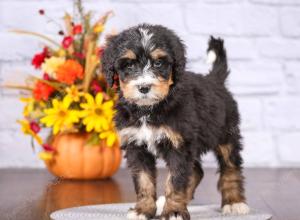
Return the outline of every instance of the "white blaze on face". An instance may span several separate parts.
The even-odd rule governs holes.
[[[144,67],[142,71],[142,74],[136,78],[131,80],[129,83],[129,85],[134,86],[139,86],[153,84],[156,80],[157,82],[157,78],[151,70],[151,64],[149,60],[148,60],[147,64]]]
[[[153,33],[149,33],[149,30],[148,29],[140,28],[139,29],[141,36],[141,42],[145,50],[152,50],[154,46],[152,44],[151,39],[153,35]]]

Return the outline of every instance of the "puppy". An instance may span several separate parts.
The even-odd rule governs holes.
[[[203,171],[201,167],[200,157],[208,151],[213,151],[218,161],[220,174],[218,186],[222,196],[222,210],[224,214],[244,214],[249,211],[244,194],[241,151],[242,147],[239,126],[240,119],[237,104],[224,84],[229,73],[227,65],[226,53],[223,44],[223,40],[211,37],[208,48],[208,54],[214,60],[212,69],[208,75],[196,74],[185,70],[186,61],[184,45],[174,32],[162,26],[144,24],[126,30],[117,35],[110,38],[102,58],[102,67],[109,86],[118,83],[119,87],[119,100],[116,107],[115,123],[121,139],[121,146],[126,152],[125,156],[132,175],[137,197],[136,207],[129,211],[128,218],[133,219],[150,219],[156,215],[156,158],[160,157],[165,161],[168,168],[168,176],[166,182],[165,196],[166,200],[160,218],[166,220],[188,220],[190,217],[187,206],[203,176]]]

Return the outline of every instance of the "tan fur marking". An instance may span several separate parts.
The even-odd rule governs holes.
[[[166,51],[163,50],[159,48],[156,49],[150,53],[150,56],[153,57],[151,58],[155,60],[161,58],[161,57],[165,57],[167,55]]]
[[[139,188],[137,197],[138,197],[137,203],[135,208],[138,212],[151,215],[155,215],[156,209],[156,193],[155,180],[148,173],[144,172],[140,172],[139,174],[138,181],[138,188]]]
[[[160,140],[161,138],[165,137],[170,140],[172,144],[175,148],[179,148],[182,144],[183,140],[182,136],[177,132],[170,128],[171,127],[165,126],[155,127],[150,125],[146,125],[148,130],[149,129],[153,136],[152,138],[153,143]],[[118,131],[118,132],[121,138],[121,144],[126,144],[131,142],[132,141],[142,141],[137,138],[141,138],[142,134],[138,133],[140,132],[140,128],[132,127],[128,127]]]
[[[123,55],[122,54],[121,58],[133,59],[136,59],[136,55],[132,50],[128,49],[127,49]]]
[[[155,92],[158,96],[159,94],[160,99],[162,99],[166,97],[168,95],[170,87],[173,84],[172,75],[171,73],[170,76],[168,80],[164,79],[161,77],[159,77],[157,82],[152,86],[152,88]]]
[[[225,162],[228,167],[234,168],[234,166],[230,160],[230,155],[232,150],[232,146],[231,144],[227,144],[225,145],[219,145],[217,149],[217,153],[221,156],[223,157]]]
[[[133,98],[133,96],[135,92],[135,88],[132,86],[128,85],[128,83],[124,82],[121,80],[119,80],[120,87],[123,92],[123,94],[126,99],[130,99],[132,96]]]
[[[222,195],[222,205],[236,203],[245,201],[245,196],[244,196],[242,187],[243,185],[243,178],[240,172],[233,168],[227,170],[223,173],[221,175],[218,184],[218,189],[221,191]]]
[[[192,200],[197,186],[198,186],[202,178],[202,176],[198,176],[200,175],[194,170],[192,176],[190,177],[189,184],[187,189],[187,193],[188,201]]]
[[[165,213],[167,213],[178,210],[182,210],[183,212],[187,211],[187,209],[186,207],[188,203],[188,197],[186,193],[184,192],[176,192],[173,187],[172,185],[171,178],[171,174],[168,174],[165,191],[166,201],[163,211],[162,215]]]
[[[169,127],[165,126],[163,126],[159,128],[162,129],[166,136],[172,143],[175,148],[179,148],[181,144],[183,141],[182,136],[177,132],[173,130]]]

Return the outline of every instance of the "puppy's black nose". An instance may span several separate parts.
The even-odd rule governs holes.
[[[151,87],[150,85],[141,85],[143,86],[139,86],[138,88],[141,93],[145,94],[149,92]]]

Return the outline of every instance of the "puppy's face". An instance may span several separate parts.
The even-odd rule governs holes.
[[[138,26],[122,33],[110,42],[108,48],[104,53],[104,59],[103,63],[105,72],[105,65],[107,65],[106,58],[110,48],[114,55],[109,55],[109,59],[114,59],[111,61],[111,67],[115,74],[118,74],[120,89],[124,98],[129,102],[142,106],[151,106],[161,101],[166,98],[174,81],[174,66],[176,62],[176,58],[174,56],[174,49],[171,45],[168,34],[167,34],[161,30],[166,31],[155,26]]]

